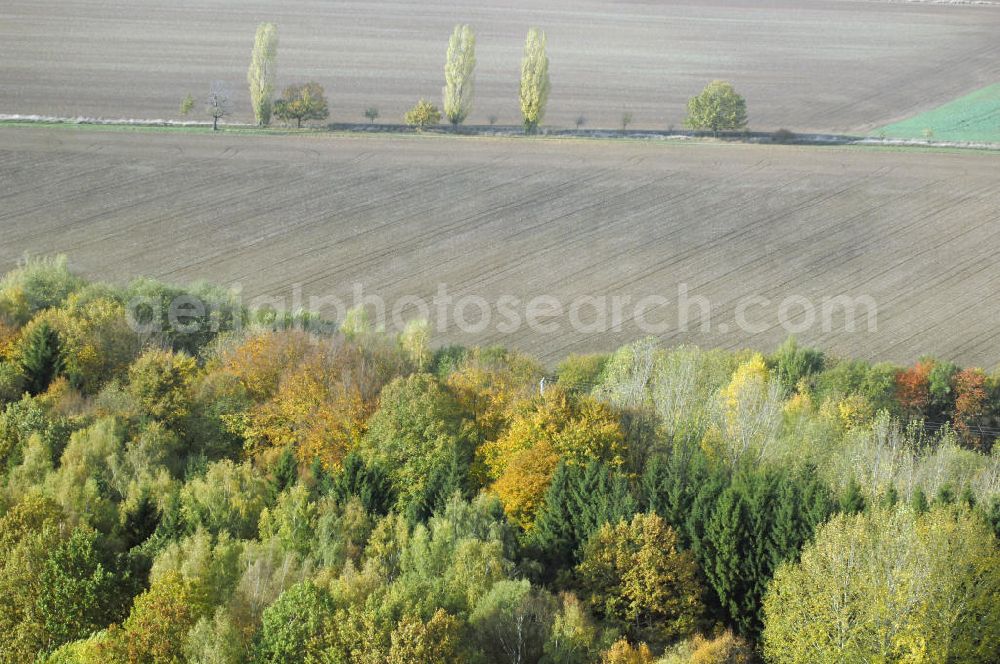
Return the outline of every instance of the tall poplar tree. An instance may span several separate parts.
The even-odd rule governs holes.
[[[475,34],[469,25],[456,25],[449,41],[445,66],[445,85],[443,89],[443,102],[444,114],[451,123],[456,126],[464,121],[471,111],[474,94],[474,75],[476,63],[475,48]]]
[[[525,130],[529,133],[535,133],[544,116],[550,90],[549,69],[549,60],[547,54],[545,33],[537,28],[530,28],[527,35],[524,54],[521,67],[520,104]]]
[[[272,111],[272,102],[275,86],[275,66],[278,42],[276,27],[271,23],[261,23],[257,29],[247,77],[250,93],[250,97],[256,124],[260,126],[266,126],[270,123]]]

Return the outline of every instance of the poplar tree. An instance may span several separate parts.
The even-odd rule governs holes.
[[[520,96],[520,105],[526,133],[535,133],[543,119],[550,90],[549,69],[549,61],[546,50],[546,34],[537,28],[530,28],[527,35],[524,54],[521,67]]]
[[[278,43],[276,27],[271,23],[261,23],[257,29],[247,77],[250,93],[250,97],[256,124],[260,126],[266,126],[270,123],[272,111],[272,101],[275,85],[275,63]]]
[[[445,85],[443,89],[443,102],[444,114],[451,123],[456,126],[462,123],[468,116],[471,110],[474,96],[474,73],[476,64],[475,47],[475,34],[469,25],[456,25],[449,41],[445,66]]]

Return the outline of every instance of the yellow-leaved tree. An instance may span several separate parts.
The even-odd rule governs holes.
[[[704,590],[698,579],[697,566],[690,551],[679,551],[676,533],[655,513],[635,515],[631,520],[602,526],[585,545],[583,561],[576,568],[586,593],[585,597],[596,615],[621,629],[632,640],[661,645],[693,633],[704,611],[702,600]]]
[[[525,529],[530,529],[544,498],[545,491],[561,458],[570,464],[583,466],[592,461],[599,461],[613,467],[622,465],[625,453],[624,435],[617,416],[608,406],[588,396],[572,398],[558,387],[548,389],[544,396],[524,401],[516,408],[506,431],[496,439],[486,443],[479,449],[479,458],[493,482],[492,489],[502,500],[509,517]]]
[[[549,61],[546,50],[546,34],[539,29],[533,27],[528,30],[521,67],[520,104],[524,126],[527,133],[535,133],[544,116],[550,90],[549,69]]]
[[[809,662],[882,661],[907,662],[995,662],[1000,651],[1000,607],[995,599],[1000,593],[1000,556],[995,537],[977,515],[967,508],[944,506],[921,515],[905,507],[876,509],[855,515],[838,514],[817,531],[814,542],[803,550],[800,561],[785,563],[777,570],[764,601],[765,621],[763,639],[764,653],[771,662]]]
[[[708,455],[725,460],[729,465],[734,467],[742,462],[756,463],[765,457],[769,448],[776,438],[782,421],[783,401],[780,381],[771,376],[763,356],[756,354],[737,368],[728,385],[721,390],[717,398],[715,424],[706,436],[704,446]]]
[[[471,111],[474,92],[474,73],[476,64],[475,47],[475,34],[469,25],[456,25],[449,41],[445,66],[445,85],[443,91],[443,107],[445,117],[454,125],[462,124]]]
[[[290,446],[300,463],[307,464],[318,458],[326,467],[335,468],[354,447],[364,432],[364,424],[373,407],[365,386],[366,362],[357,347],[348,343],[320,344],[303,332],[287,332],[251,338],[224,358],[219,370],[235,375],[254,403],[247,410],[222,416],[228,428],[243,438],[249,452],[269,459]]]
[[[257,28],[247,76],[252,107],[256,124],[260,126],[267,126],[270,122],[271,117],[276,75],[275,65],[278,42],[276,27],[271,23],[261,23]]]

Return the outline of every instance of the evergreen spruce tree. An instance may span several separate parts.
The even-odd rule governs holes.
[[[763,598],[776,569],[786,561],[796,560],[802,545],[811,537],[816,526],[824,521],[831,511],[829,495],[823,484],[810,473],[791,475],[782,471],[765,470],[740,472],[726,487],[724,477],[709,478],[693,502],[687,525],[694,552],[728,622],[743,636],[755,639],[763,627]]]
[[[574,530],[574,508],[570,492],[571,472],[565,462],[561,462],[557,467],[547,490],[544,503],[537,518],[528,543],[529,554],[541,563],[546,581],[552,581],[557,570],[570,568],[574,563],[573,555],[577,545]]]
[[[894,507],[898,502],[899,498],[898,493],[894,485],[890,484],[883,495],[881,496],[880,501],[881,505],[888,507]]]
[[[296,484],[298,480],[298,464],[293,449],[289,446],[284,449],[278,460],[274,470],[274,477],[272,481],[273,493],[277,495]]]
[[[708,562],[706,554],[707,539],[706,528],[721,494],[729,486],[729,479],[723,471],[716,471],[708,475],[700,485],[692,501],[690,510],[685,522],[686,540],[703,570]]]
[[[755,580],[756,558],[761,555],[754,537],[750,507],[742,491],[734,486],[730,486],[722,493],[705,528],[704,563],[703,570],[729,620],[742,635],[752,633],[755,621]]]
[[[433,466],[421,492],[411,498],[409,502],[404,506],[403,511],[411,525],[425,521],[438,512],[443,511],[450,499],[456,494],[465,500],[471,499],[474,493],[471,489],[469,478],[470,459],[463,444],[455,443],[441,461]]]
[[[949,505],[955,503],[955,494],[951,485],[946,483],[940,487],[935,498],[934,503],[940,505]]]
[[[786,477],[777,487],[772,526],[768,535],[768,545],[770,569],[776,569],[779,564],[787,560],[795,558],[803,542],[805,515],[804,517],[803,493],[795,481]]]
[[[859,485],[856,480],[852,478],[845,492],[841,497],[840,502],[840,511],[849,514],[856,514],[864,511],[866,504],[865,498]]]
[[[639,500],[642,510],[656,512],[677,532],[682,548],[689,548],[690,544],[685,525],[700,488],[709,474],[703,454],[697,452],[693,455],[684,454],[674,449],[671,453],[664,455],[656,455],[647,465],[639,484]]]
[[[154,532],[139,548],[143,557],[147,562],[152,560],[158,552],[170,542],[178,540],[193,533],[193,529],[183,516],[180,503],[180,497],[178,492],[170,492],[164,499],[160,506],[158,523]]]
[[[61,342],[58,333],[47,322],[43,321],[31,330],[26,338],[21,360],[21,367],[25,380],[25,387],[30,394],[34,395],[45,391],[53,380],[62,372],[63,367]]]
[[[925,493],[921,487],[916,487],[911,495],[910,505],[914,512],[918,514],[923,514],[929,512],[929,504]]]
[[[815,467],[808,466],[804,474],[805,482],[802,492],[801,500],[802,508],[802,517],[800,525],[802,530],[801,537],[802,543],[811,538],[817,527],[826,522],[835,510],[835,504],[829,487],[817,477]]]
[[[329,492],[342,503],[347,502],[352,497],[357,497],[367,512],[374,515],[383,515],[388,514],[396,500],[389,474],[380,466],[375,464],[369,466],[357,453],[350,453],[344,460],[338,475],[330,480]]]
[[[975,508],[976,504],[976,497],[970,485],[966,485],[959,496],[958,501],[959,504],[971,509]]]
[[[329,494],[333,489],[334,479],[330,472],[325,468],[320,458],[316,456],[310,465],[310,473],[313,479],[313,484],[312,493],[317,497],[321,497]],[[345,458],[344,463],[348,460]]]
[[[577,547],[581,546],[605,523],[615,524],[624,519],[629,520],[638,510],[638,505],[631,493],[626,478],[614,473],[600,462],[591,462],[582,471],[576,470],[577,481],[572,483],[570,494],[572,498],[575,528],[574,533]]]
[[[545,569],[546,580],[551,581],[555,570],[568,568],[580,562],[584,543],[605,523],[615,524],[622,520],[629,520],[638,510],[638,503],[631,492],[627,479],[598,462],[593,462],[584,467],[566,465],[563,461],[556,469],[529,541],[529,548]]]
[[[133,508],[127,511],[122,526],[122,537],[126,549],[131,549],[142,544],[154,534],[160,522],[160,512],[154,500],[147,491],[143,492]]]

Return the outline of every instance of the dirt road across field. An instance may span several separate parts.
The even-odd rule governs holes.
[[[202,278],[242,289],[244,297],[275,295],[289,308],[308,305],[309,295],[331,296],[330,306],[374,296],[408,316],[416,311],[415,297],[432,306],[442,287],[451,301],[438,325],[438,341],[512,344],[552,360],[574,351],[609,349],[652,330],[668,341],[727,347],[772,347],[793,330],[805,341],[856,356],[904,361],[925,353],[991,367],[1000,362],[1000,202],[996,156],[981,153],[899,152],[865,149],[702,144],[674,145],[612,141],[382,136],[243,136],[93,129],[0,127],[0,269],[9,269],[25,253],[68,253],[74,267],[95,278],[125,280],[140,273],[180,283]],[[832,309],[824,330],[824,305],[845,295],[855,309],[855,332],[848,331],[844,309]],[[877,306],[877,328],[868,326],[868,299]],[[615,326],[614,297],[624,301]],[[491,320],[481,327],[483,302]],[[467,325],[457,328],[457,309]]]

